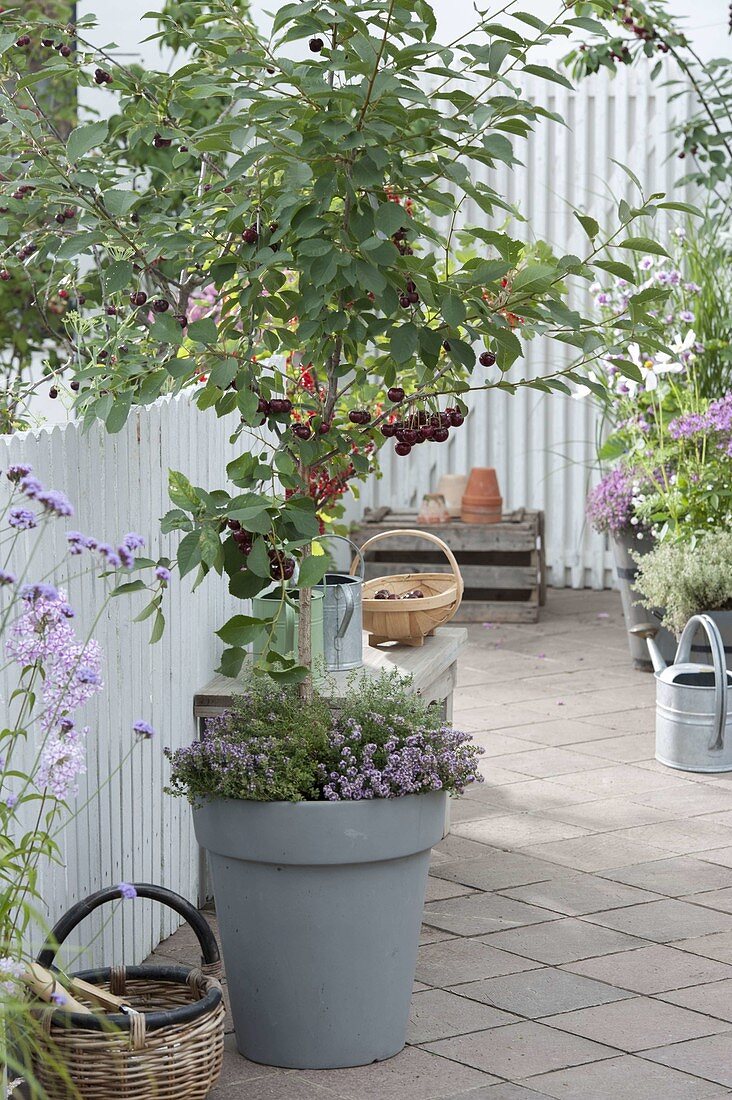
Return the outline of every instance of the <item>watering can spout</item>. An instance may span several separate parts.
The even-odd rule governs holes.
[[[667,664],[662,655],[655,641],[655,637],[658,632],[658,627],[651,623],[643,623],[630,628],[629,633],[635,636],[646,640],[649,652],[655,673],[659,674],[667,668]]]

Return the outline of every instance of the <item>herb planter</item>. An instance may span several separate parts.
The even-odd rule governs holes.
[[[358,801],[272,802],[213,799],[193,810],[197,840],[208,852],[238,1048],[242,1055],[258,1063],[294,1068],[332,1068],[361,1065],[391,1057],[404,1048],[431,847],[443,837],[447,795],[440,791],[399,797]]]

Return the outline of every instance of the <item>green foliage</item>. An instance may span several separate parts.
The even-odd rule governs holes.
[[[649,554],[636,556],[639,571],[634,584],[643,598],[643,605],[650,608],[664,607],[663,624],[676,633],[680,633],[690,617],[701,612],[732,610],[732,531],[715,531],[704,534],[692,541],[666,541],[655,547]]]
[[[661,78],[672,89],[671,100],[681,100],[692,89],[691,110],[682,112],[683,117],[675,128],[678,156],[688,167],[679,185],[693,184],[707,191],[715,217],[729,225],[732,169],[732,62],[727,49],[717,58],[704,63],[665,0],[593,0],[588,3],[575,4],[576,9],[598,15],[607,22],[590,21],[583,27],[592,35],[580,48],[569,54],[567,60],[575,77],[589,76],[604,68],[613,71],[619,66],[653,62],[652,77]],[[667,55],[681,68],[682,77],[670,76],[662,62]]]
[[[81,89],[93,84],[98,67],[115,106],[108,123],[83,117],[67,140],[34,102],[22,49],[8,47],[0,74],[0,109],[6,118],[0,168],[15,188],[23,179],[37,182],[21,229],[36,251],[11,265],[36,273],[48,262],[78,307],[64,316],[71,347],[62,369],[75,381],[74,407],[87,424],[97,419],[118,432],[132,407],[190,388],[202,413],[240,417],[233,436],[241,451],[228,473],[244,501],[227,492],[174,486],[176,511],[165,523],[183,533],[178,560],[183,573],[227,572],[232,593],[247,599],[273,580],[287,579],[326,516],[337,516],[344,488],[372,471],[386,420],[467,407],[468,394],[528,387],[547,393],[583,379],[609,332],[620,342],[654,340],[654,302],[635,294],[631,314],[602,326],[566,304],[569,292],[640,244],[635,225],[656,215],[658,195],[620,204],[617,225],[605,230],[583,213],[589,240],[583,256],[559,255],[544,241],[525,245],[501,228],[513,210],[493,183],[496,166],[520,164],[519,147],[537,124],[557,118],[522,95],[522,73],[567,85],[567,78],[535,62],[545,47],[577,25],[569,8],[546,24],[521,10],[499,23],[481,15],[473,32],[448,45],[437,43],[431,4],[373,0],[321,0],[279,7],[271,39],[263,39],[240,2],[209,0],[204,4],[168,4],[151,17],[153,37],[179,51],[170,71],[141,70],[89,45],[86,16],[74,31],[75,51],[66,58],[51,51],[44,72],[71,74]],[[561,364],[546,378],[525,377],[520,369],[526,341],[536,338],[559,342]],[[233,517],[253,538],[240,553],[228,520]],[[465,227],[460,212],[469,200],[481,224]],[[2,13],[0,29],[21,27],[16,11]],[[387,404],[386,390],[398,383],[405,399]],[[72,201],[76,216],[59,224],[56,214]],[[477,369],[477,354],[495,355],[495,366]],[[23,18],[23,27],[35,42],[40,29]],[[307,49],[310,38],[322,39],[323,50]]]

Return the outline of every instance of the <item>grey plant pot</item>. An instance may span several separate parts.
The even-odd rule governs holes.
[[[723,640],[726,658],[727,668],[732,670],[732,611],[704,611],[715,623],[718,628]],[[712,660],[710,648],[703,632],[699,631],[692,645],[692,659],[697,662],[711,664]]]
[[[441,791],[395,798],[352,802],[271,802],[212,800],[194,810],[196,837],[209,856],[238,1050],[257,1063],[294,1068],[331,1068],[362,1065],[394,1056],[405,1044],[431,847],[443,837],[447,796]]]
[[[653,622],[660,628],[656,637],[656,643],[667,661],[672,660],[676,649],[676,640],[671,632],[660,626],[662,616],[661,612],[648,610],[638,603],[641,598],[633,583],[638,571],[638,566],[630,554],[631,549],[643,555],[653,549],[653,540],[649,538],[639,542],[632,534],[613,537],[613,547],[618,583],[622,604],[626,630],[643,623]],[[634,667],[640,670],[652,672],[653,668],[645,640],[628,633],[628,643]]]

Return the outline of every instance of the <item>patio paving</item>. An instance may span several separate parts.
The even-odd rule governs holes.
[[[702,775],[670,771],[654,761],[653,677],[631,669],[617,593],[552,591],[539,625],[473,625],[463,657],[455,706],[455,726],[471,730],[484,751],[480,768],[486,780],[453,804],[451,833],[434,852],[408,1047],[394,1059],[362,1068],[330,1071],[289,1071],[251,1064],[236,1053],[233,1034],[227,1034],[224,1072],[211,1100],[392,1100],[539,1100],[550,1097],[566,1100],[691,1100],[732,1096],[732,775]],[[155,955],[197,962],[186,933],[177,933],[158,948]]]

